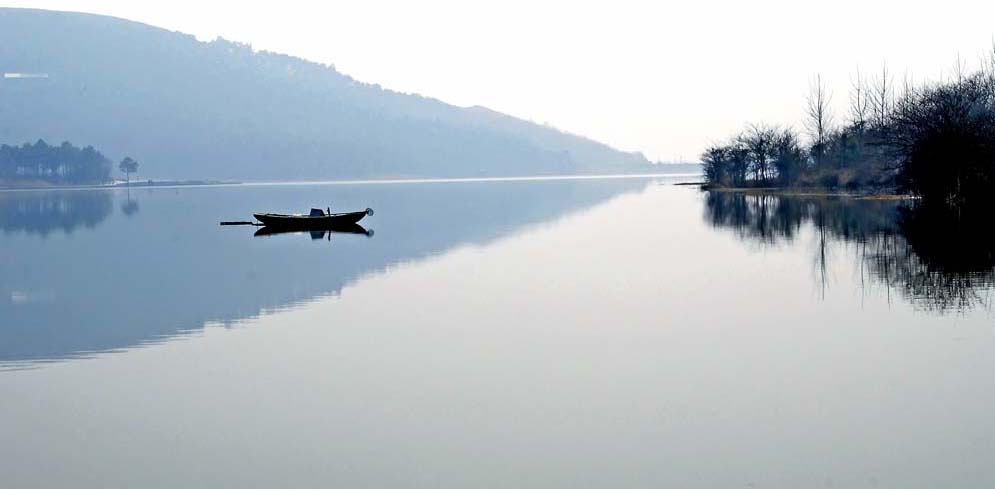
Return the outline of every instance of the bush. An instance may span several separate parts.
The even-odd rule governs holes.
[[[930,202],[951,205],[987,201],[995,179],[995,76],[991,73],[980,73],[951,83],[927,86],[911,91],[902,98],[887,130],[887,143],[897,153],[900,167],[898,182],[901,188]]]

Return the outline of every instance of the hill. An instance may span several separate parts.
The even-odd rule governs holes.
[[[654,169],[642,154],[621,152],[597,142],[480,107],[460,108],[431,98],[387,90],[378,85],[359,82],[329,66],[282,54],[254,50],[249,45],[222,40],[202,43],[193,36],[107,16],[38,10],[0,8],[0,71],[6,74],[0,81],[0,143],[17,144],[42,138],[54,145],[66,140],[94,146],[116,160],[128,154],[142,161],[142,177],[240,179],[250,180],[427,176],[491,176],[578,173],[648,172]],[[13,74],[39,74],[24,78]]]

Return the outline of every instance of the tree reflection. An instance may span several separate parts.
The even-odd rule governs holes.
[[[138,202],[134,200],[129,200],[121,205],[121,211],[125,216],[130,217],[134,215],[138,212],[140,208]]]
[[[139,204],[137,200],[132,199],[130,192],[130,188],[128,188],[126,194],[126,201],[121,204],[121,211],[126,217],[130,217],[138,213],[139,209]]]
[[[112,211],[113,207],[111,195],[107,192],[99,191],[48,191],[44,192],[18,192],[0,193],[0,228],[6,233],[22,231],[31,234],[46,236],[57,229],[67,233],[71,233],[79,227],[92,228],[108,217]]]
[[[705,199],[705,220],[715,227],[734,230],[741,239],[770,246],[793,242],[805,226],[811,226],[815,232],[818,248],[815,260],[824,285],[826,280],[829,245],[835,242],[855,245],[856,257],[874,280],[900,292],[910,302],[925,309],[939,311],[962,311],[978,307],[991,308],[990,295],[995,286],[995,239],[985,225],[985,213],[927,207],[913,202],[722,192],[707,192]]]

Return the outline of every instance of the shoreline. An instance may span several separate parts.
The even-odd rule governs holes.
[[[835,190],[822,187],[733,187],[713,186],[702,182],[699,186],[700,190],[758,195],[774,195],[796,197],[823,197],[846,198],[857,200],[879,200],[883,201],[902,200],[916,200],[914,196],[906,194],[890,193],[874,193],[870,191],[861,191]]]
[[[162,187],[193,186],[211,186],[234,185],[241,185],[243,182],[231,181],[233,182],[206,180],[147,180],[129,183],[79,184],[70,185],[48,184],[41,182],[24,185],[11,185],[0,183],[0,191],[55,190],[75,190],[98,189],[137,188]]]
[[[393,184],[497,182],[537,181],[641,179],[662,178],[690,178],[699,177],[697,173],[650,173],[646,174],[583,174],[518,176],[496,177],[430,177],[367,179],[263,181],[230,182],[220,181],[154,181],[151,185],[147,182],[133,183],[129,186],[135,188],[163,187],[238,186],[312,185],[360,185]],[[76,190],[111,189],[129,188],[124,184],[101,184],[97,185],[83,185],[61,186],[57,185],[39,186],[17,186],[13,187],[0,185],[0,192],[11,191]]]

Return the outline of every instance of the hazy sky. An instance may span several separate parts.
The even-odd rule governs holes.
[[[6,1],[5,6],[83,11],[117,16],[191,34],[205,40],[221,37],[326,63],[355,78],[400,91],[419,93],[459,105],[480,105],[598,139],[623,149],[643,151],[651,159],[695,158],[704,144],[722,139],[749,121],[767,121],[800,126],[807,85],[818,71],[833,89],[835,104],[844,112],[850,80],[859,65],[863,73],[878,72],[884,60],[899,80],[906,72],[918,80],[948,75],[958,54],[973,66],[991,48],[995,29],[995,1],[889,2],[839,0],[831,2],[769,1],[595,2],[500,1],[482,2],[436,0],[320,2],[286,0],[275,2],[90,0]]]

